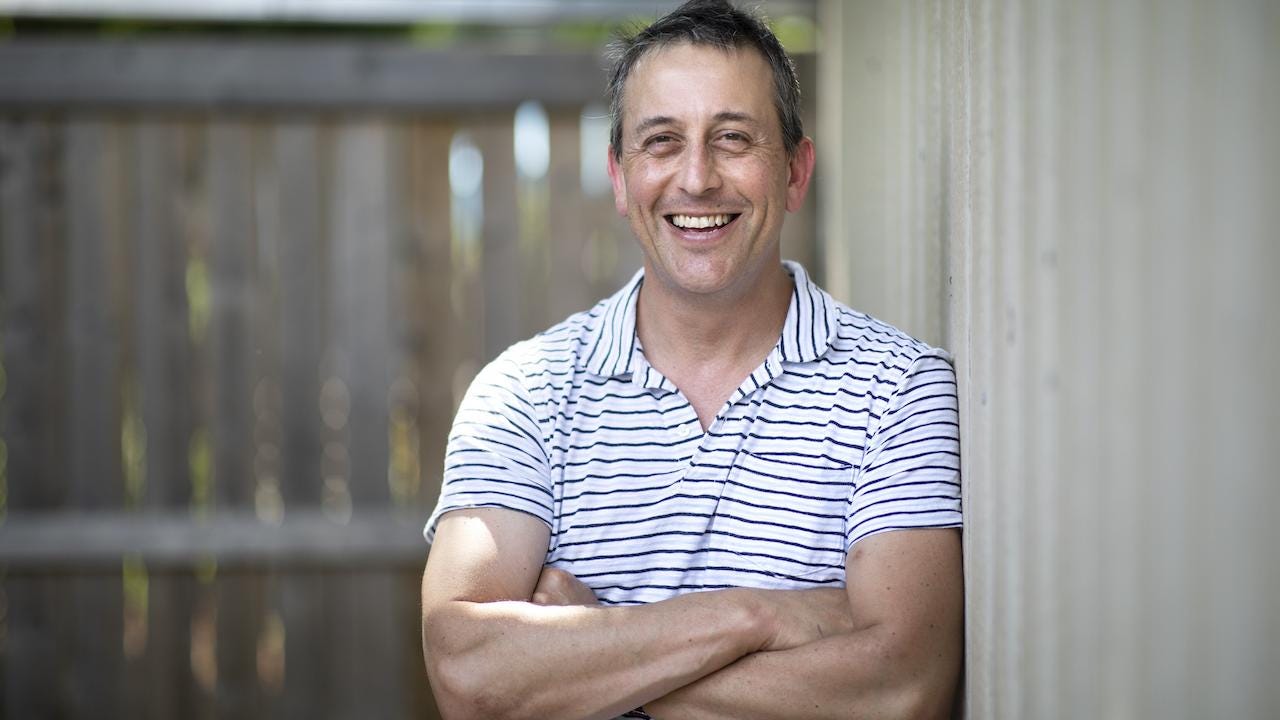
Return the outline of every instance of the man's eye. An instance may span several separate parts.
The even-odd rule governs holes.
[[[646,139],[643,146],[645,150],[655,155],[665,156],[674,152],[679,148],[679,139],[673,135],[663,134],[659,134]]]
[[[748,139],[744,134],[736,132],[726,132],[721,135],[720,139],[725,142],[738,145],[747,143]]]

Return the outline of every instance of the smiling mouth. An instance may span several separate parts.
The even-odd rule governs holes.
[[[674,214],[666,216],[666,220],[677,229],[684,231],[690,231],[711,232],[721,228],[735,220],[740,214],[695,215]]]

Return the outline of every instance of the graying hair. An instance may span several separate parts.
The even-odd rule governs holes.
[[[611,125],[610,146],[615,159],[621,158],[623,99],[626,81],[637,62],[650,51],[683,42],[729,50],[750,47],[758,51],[771,67],[774,87],[774,104],[779,116],[786,153],[791,157],[804,136],[800,106],[800,87],[793,62],[762,18],[736,8],[725,0],[692,0],[639,31],[619,36],[609,47],[610,72],[607,90]]]

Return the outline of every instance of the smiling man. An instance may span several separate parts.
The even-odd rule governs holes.
[[[432,544],[422,586],[424,653],[437,702],[445,718],[939,718],[948,716],[962,663],[959,455],[955,378],[946,354],[831,299],[798,265],[781,261],[780,237],[785,215],[804,202],[816,155],[800,124],[798,87],[791,62],[763,23],[723,2],[690,2],[618,45],[610,86],[613,127],[609,165],[618,211],[627,217],[644,254],[644,268],[614,296],[504,353],[477,376],[454,421],[440,502],[425,531]]]

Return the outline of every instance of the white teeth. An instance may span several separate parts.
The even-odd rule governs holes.
[[[730,220],[730,216],[726,214],[702,216],[676,215],[672,216],[672,221],[676,226],[687,229],[692,228],[698,229],[721,226],[727,224]]]

